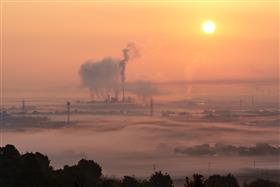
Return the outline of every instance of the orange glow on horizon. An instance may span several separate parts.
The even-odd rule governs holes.
[[[16,89],[22,85],[37,85],[43,87],[52,84],[57,86],[62,85],[80,85],[78,72],[80,65],[89,59],[100,59],[107,57],[120,58],[122,54],[122,48],[130,41],[135,42],[140,48],[141,57],[133,62],[129,63],[127,67],[127,81],[147,79],[154,81],[186,80],[186,72],[191,72],[193,80],[246,79],[265,79],[278,78],[278,53],[277,49],[278,39],[278,7],[270,6],[246,6],[229,6],[223,2],[217,6],[195,6],[190,3],[170,3],[175,6],[160,6],[160,2],[153,6],[136,6],[132,3],[124,3],[110,5],[99,3],[80,3],[76,2],[74,7],[62,2],[57,7],[55,3],[46,4],[40,3],[21,3],[17,4],[5,3],[3,28],[5,49],[4,79],[7,80],[6,86],[12,89]],[[201,32],[201,25],[206,18],[210,18],[217,24],[215,29],[213,24],[206,24],[205,32]],[[211,37],[206,37],[204,33],[212,33]],[[199,62],[194,65],[194,60]],[[24,68],[19,68],[24,64]]]

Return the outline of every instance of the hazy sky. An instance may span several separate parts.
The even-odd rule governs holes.
[[[190,80],[264,79],[276,79],[278,75],[278,8],[277,1],[243,1],[235,2],[231,1],[217,2],[210,1],[206,2],[164,2],[122,2],[118,3],[100,2],[14,2],[4,1],[3,6],[3,40],[4,84],[6,90],[15,91],[19,90],[69,86],[77,86],[81,83],[78,73],[80,65],[89,59],[100,59],[107,56],[121,57],[121,50],[125,47],[127,42],[133,41],[138,45],[141,52],[141,57],[129,63],[127,74],[128,81],[147,79],[155,81]],[[211,35],[204,34],[201,30],[201,24],[209,18],[217,23],[217,31]]]

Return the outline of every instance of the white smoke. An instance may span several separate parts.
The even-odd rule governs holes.
[[[81,77],[82,81],[82,85],[90,89],[95,95],[96,96],[107,96],[107,94],[113,93],[117,96],[121,86],[120,81],[121,80],[119,66],[119,60],[117,60],[110,58],[105,58],[99,61],[94,61],[90,60],[81,65],[79,73]]]
[[[160,91],[158,87],[155,83],[148,81],[140,80],[138,81],[132,82],[127,84],[127,91],[131,93],[135,94],[145,101],[148,98],[152,96],[154,96],[160,94]]]
[[[107,97],[107,95],[115,95],[116,98],[118,98],[118,94],[121,89],[124,88],[126,70],[126,66],[129,60],[139,57],[139,53],[134,43],[128,43],[126,47],[123,50],[123,59],[115,59],[108,57],[98,61],[89,60],[82,64],[80,68],[79,74],[82,80],[82,85],[90,90],[92,96],[103,97]]]
[[[135,44],[131,42],[127,44],[126,48],[123,49],[123,59],[119,62],[121,78],[122,83],[124,83],[126,78],[125,76],[126,70],[126,66],[129,60],[135,58],[139,57],[139,53],[138,49],[137,49]]]

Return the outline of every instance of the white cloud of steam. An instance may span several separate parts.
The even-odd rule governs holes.
[[[120,88],[120,84],[121,76],[120,78],[119,60],[113,59],[109,57],[103,59],[99,61],[96,61],[90,60],[81,65],[79,73],[80,76],[82,81],[82,85],[88,88],[92,91],[96,92],[100,94],[105,93],[105,94],[111,91],[115,91],[117,92]]]
[[[160,91],[157,85],[152,82],[148,81],[140,80],[128,84],[126,90],[127,88],[127,91],[137,95],[144,98],[160,94]]]
[[[101,60],[97,61],[90,60],[81,65],[80,69],[79,74],[82,80],[82,85],[90,89],[95,95],[99,95],[106,96],[109,94],[114,93],[117,98],[118,94],[125,82],[126,66],[129,61],[140,56],[137,48],[134,43],[128,43],[126,47],[122,50],[123,54],[123,59],[114,59],[110,57],[105,58]],[[159,93],[159,91],[155,84],[148,81],[136,81],[138,82],[128,83],[125,87],[127,92],[130,92],[139,96],[144,97],[155,95]]]
[[[114,59],[110,57],[105,58],[101,60],[97,61],[90,60],[81,65],[80,69],[79,74],[82,80],[82,85],[88,88],[93,91],[97,94],[107,94],[111,91],[114,91],[116,95],[120,88],[122,82],[123,84],[125,80],[125,76],[126,66],[128,61],[134,58],[139,57],[139,52],[136,47],[135,43],[128,43],[126,47],[123,50],[123,59]]]

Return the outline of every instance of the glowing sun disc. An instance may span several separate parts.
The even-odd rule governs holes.
[[[203,33],[210,34],[214,33],[216,29],[216,25],[215,22],[211,21],[207,21],[203,23],[202,26],[202,30],[205,32]]]

